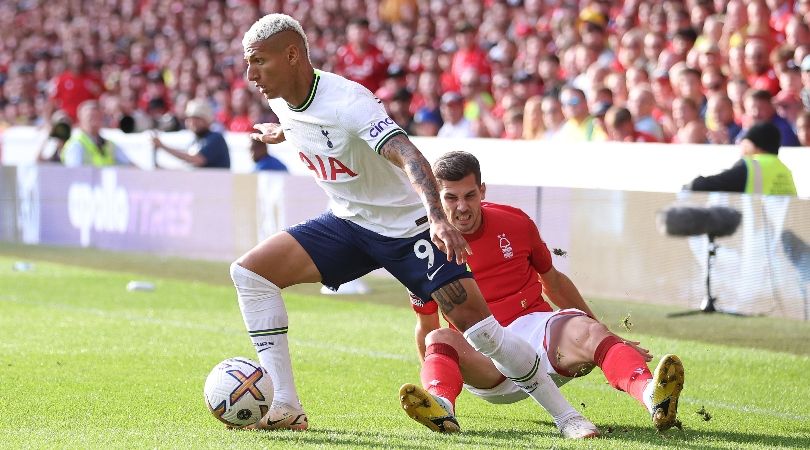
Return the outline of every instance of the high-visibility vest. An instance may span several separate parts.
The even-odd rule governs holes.
[[[777,155],[763,153],[743,158],[747,168],[747,176],[746,180],[745,193],[752,193],[770,195],[787,195],[796,196],[797,193],[790,169],[780,161]]]
[[[115,164],[115,146],[109,141],[104,140],[103,147],[103,153],[99,148],[95,141],[88,136],[85,132],[79,130],[66,142],[63,148],[68,148],[76,142],[80,143],[84,150],[84,161],[90,161],[91,165],[98,167],[111,166]]]

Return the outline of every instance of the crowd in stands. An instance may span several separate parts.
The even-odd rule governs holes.
[[[253,124],[275,120],[265,101],[245,80],[241,38],[255,20],[268,12],[284,12],[298,19],[307,33],[313,66],[344,75],[366,86],[383,101],[392,117],[412,135],[574,141],[613,141],[732,144],[755,122],[771,122],[779,128],[783,145],[810,145],[810,0],[576,0],[91,0],[20,0],[0,2],[0,128],[16,125],[51,126],[56,119],[77,125],[77,108],[84,100],[96,100],[102,113],[102,126],[132,132],[156,129],[169,131],[183,128],[187,103],[195,99],[211,105],[215,130],[251,131]]]

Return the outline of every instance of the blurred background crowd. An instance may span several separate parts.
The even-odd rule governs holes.
[[[383,101],[392,117],[413,135],[575,141],[623,141],[732,144],[755,122],[772,122],[780,129],[783,145],[810,145],[810,0],[577,0],[223,0],[65,0],[54,2],[21,0],[0,2],[0,129],[16,125],[52,126],[56,123],[75,123],[78,105],[88,99],[98,100],[104,127],[136,132],[151,129],[171,131],[183,128],[187,102],[196,99],[211,106],[215,130],[250,131],[254,123],[275,120],[265,101],[245,80],[241,37],[255,20],[269,12],[284,12],[298,19],[307,33],[314,66],[343,75],[366,86]]]

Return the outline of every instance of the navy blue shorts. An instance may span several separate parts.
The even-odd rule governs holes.
[[[447,261],[447,256],[431,242],[428,230],[409,238],[390,238],[370,231],[344,219],[338,218],[330,211],[286,230],[300,243],[313,260],[321,275],[323,284],[334,291],[343,283],[356,279],[378,268],[385,268],[406,287],[421,298],[431,298],[431,294],[452,281],[473,276],[466,266]]]

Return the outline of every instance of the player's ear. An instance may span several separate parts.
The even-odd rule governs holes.
[[[482,200],[485,199],[486,188],[486,184],[483,182],[482,182],[480,187],[481,197]]]
[[[298,63],[299,56],[299,50],[297,46],[293,43],[288,45],[285,53],[289,63],[292,67]]]

